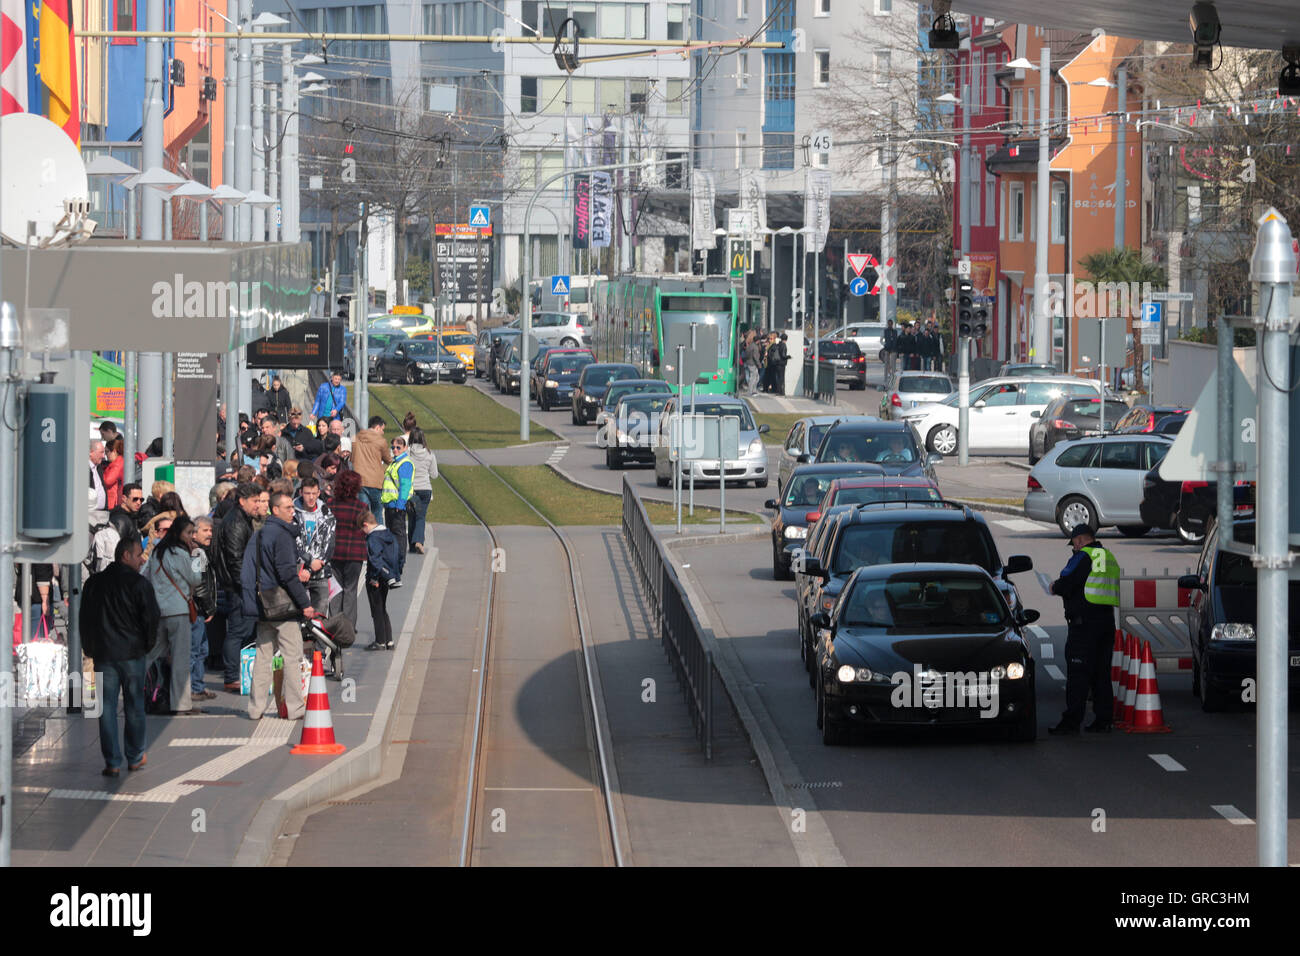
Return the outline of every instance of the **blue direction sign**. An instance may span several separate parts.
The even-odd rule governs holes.
[[[551,275],[551,294],[557,296],[565,296],[569,295],[571,284],[571,277],[568,275]]]
[[[849,290],[852,295],[860,297],[867,294],[869,287],[867,280],[861,277],[856,277],[850,281]]]
[[[474,228],[488,228],[491,224],[491,212],[489,206],[469,206],[469,225]]]

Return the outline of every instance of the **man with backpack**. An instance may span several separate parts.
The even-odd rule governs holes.
[[[160,612],[151,583],[139,573],[145,562],[139,537],[119,540],[111,566],[87,579],[82,590],[79,621],[84,650],[102,674],[99,690],[101,705],[99,728],[101,751],[105,761],[103,776],[118,778],[123,760],[123,744],[117,725],[117,698],[122,693],[125,715],[125,761],[130,772],[140,769],[146,764],[145,660],[157,640]]]

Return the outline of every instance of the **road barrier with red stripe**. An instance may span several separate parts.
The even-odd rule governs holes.
[[[1119,627],[1151,643],[1152,651],[1158,670],[1188,670],[1192,665],[1190,642],[1185,613],[1191,602],[1192,590],[1177,587],[1178,576],[1193,570],[1175,571],[1167,568],[1157,574],[1142,568],[1138,573],[1122,576],[1120,582]]]

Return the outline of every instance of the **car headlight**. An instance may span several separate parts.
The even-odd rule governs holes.
[[[997,665],[990,669],[990,679],[994,681],[1001,681],[1007,674],[1007,669],[1001,665]]]
[[[821,610],[829,612],[835,602],[835,596],[827,596],[823,595],[820,602]]]
[[[784,537],[794,539],[805,539],[807,536],[807,528],[800,526],[787,526],[784,530]]]
[[[597,403],[598,399],[590,395],[584,394],[584,401],[588,403]]]
[[[1006,666],[1006,675],[1008,679],[1014,680],[1023,678],[1025,671],[1024,665],[1019,662],[1012,662]]]
[[[855,668],[850,665],[846,664],[839,667],[837,671],[837,677],[840,682],[845,683],[852,683],[856,678],[857,672]]]
[[[554,380],[546,379],[543,385],[547,388],[558,388],[558,383]]]
[[[763,444],[761,438],[756,438],[751,441],[746,454],[747,457],[755,457],[761,455],[763,452]]]
[[[1210,637],[1211,640],[1237,641],[1254,641],[1256,637],[1253,625],[1242,623],[1220,623],[1213,626]]]
[[[419,369],[426,370],[432,370],[434,366],[430,363],[426,362],[418,362],[417,365]]]

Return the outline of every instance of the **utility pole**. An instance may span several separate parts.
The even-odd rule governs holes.
[[[282,46],[283,104],[285,116],[283,139],[280,151],[280,192],[282,216],[281,240],[288,243],[298,243],[301,238],[299,213],[300,191],[299,168],[299,119],[297,114],[299,106],[298,81],[292,59],[292,45],[287,43]]]
[[[359,303],[358,326],[360,333],[360,346],[356,352],[357,378],[358,383],[357,400],[358,431],[365,427],[369,419],[369,399],[368,360],[369,300],[367,264],[368,228],[368,210],[366,202],[362,202],[356,272],[356,290],[353,301]]]
[[[960,290],[955,305],[957,322],[954,330],[956,334],[958,367],[958,461],[963,467],[969,463],[969,432],[970,340],[968,335],[960,334],[962,315],[961,295]],[[970,168],[972,159],[970,144],[970,120],[971,88],[969,81],[962,86],[962,106],[963,128],[959,177],[959,209],[961,232],[961,257],[969,257],[971,249],[971,214],[972,205]]]
[[[1300,543],[1300,533],[1291,527],[1290,492],[1294,451],[1290,442],[1291,403],[1300,403],[1291,392],[1291,363],[1297,351],[1290,346],[1290,300],[1297,267],[1292,234],[1284,218],[1272,207],[1261,218],[1251,264],[1250,280],[1257,284],[1259,312],[1255,325],[1259,342],[1257,388],[1259,402],[1257,515],[1268,519],[1256,521],[1257,613],[1257,785],[1259,865],[1279,867],[1287,866],[1288,788],[1288,609],[1292,543]],[[1220,390],[1232,391],[1232,380],[1218,383]],[[1232,481],[1232,475],[1218,475],[1221,485]]]
[[[12,634],[15,585],[14,546],[16,535],[16,481],[18,450],[18,429],[0,426],[0,489],[0,596],[0,634]],[[21,326],[13,306],[6,302],[0,302],[0,408],[17,411],[22,358]],[[0,708],[0,867],[9,867],[11,860],[13,801],[13,760],[14,746],[13,723],[14,706],[6,701]],[[0,655],[0,687],[13,697],[13,653],[7,648]]]
[[[1127,68],[1121,65],[1117,71],[1117,90],[1118,96],[1116,125],[1117,129],[1117,155],[1114,230],[1114,247],[1123,248],[1126,243],[1126,140]]]
[[[1052,324],[1048,300],[1050,229],[1050,147],[1049,134],[1051,87],[1051,53],[1049,45],[1044,41],[1040,53],[1040,86],[1038,151],[1036,192],[1037,196],[1037,235],[1034,286],[1034,321],[1031,354],[1033,361],[1046,364],[1055,364]],[[1062,360],[1068,365],[1068,355]]]
[[[252,189],[259,193],[266,194],[266,181],[265,90],[263,60],[263,43],[259,41],[252,43],[253,56],[252,67]],[[267,211],[262,205],[255,205],[252,211],[252,228],[250,240],[259,243],[266,242]],[[260,35],[265,29],[259,25],[253,25],[254,33]]]
[[[252,157],[253,151],[252,110],[252,40],[249,31],[252,15],[252,0],[239,0],[239,28],[242,34],[237,49],[236,117],[235,130],[235,188],[246,195],[252,188]],[[240,345],[232,365],[232,388],[227,408],[229,422],[231,416],[237,423],[239,410],[244,409],[251,415],[251,390],[245,374],[245,347]],[[236,241],[249,243],[252,239],[252,207],[241,202],[237,206],[237,220]]]
[[[163,39],[148,39],[145,50],[145,89],[142,120],[142,169],[162,168],[164,163],[162,86],[164,81]],[[139,354],[137,423],[142,440],[146,445],[163,432],[162,409],[170,383],[165,383],[161,352],[147,351]],[[147,241],[162,241],[162,194],[152,187],[144,187],[142,194],[142,219],[141,238]],[[163,0],[147,0],[146,16],[147,30],[164,30]],[[132,383],[127,383],[127,400],[131,398]]]

